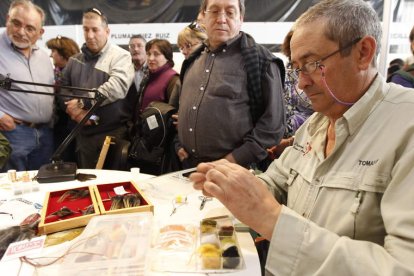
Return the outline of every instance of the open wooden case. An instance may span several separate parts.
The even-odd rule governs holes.
[[[86,225],[92,217],[100,214],[93,187],[80,187],[75,189],[54,191],[47,193],[44,202],[41,215],[41,220],[38,228],[40,234],[47,234]],[[80,195],[77,199],[70,195],[71,191]]]
[[[99,185],[95,185],[94,189],[97,200],[101,214],[117,214],[124,213],[143,212],[147,211],[153,213],[153,206],[145,196],[143,192],[137,188],[137,186],[132,182],[123,182],[119,183],[115,183]],[[113,199],[117,196],[121,196],[119,191],[123,191],[128,195],[132,194],[137,196],[140,202],[139,206],[133,207],[123,207],[110,210],[113,203]]]
[[[70,229],[87,225],[89,221],[93,216],[109,214],[117,214],[149,211],[153,213],[153,206],[143,193],[137,187],[133,182],[123,182],[119,183],[114,183],[88,186],[71,189],[47,192],[42,209],[41,218],[38,229],[40,234],[47,234],[64,230]],[[123,197],[126,195],[134,195],[139,201],[139,206],[134,207],[122,206],[111,211],[111,207],[115,197]]]

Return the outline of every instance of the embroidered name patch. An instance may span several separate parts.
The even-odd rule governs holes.
[[[379,159],[375,160],[358,160],[358,165],[361,166],[372,166],[376,164],[379,160]]]

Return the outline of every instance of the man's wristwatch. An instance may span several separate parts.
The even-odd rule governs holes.
[[[78,99],[77,106],[78,108],[83,109],[84,109],[85,105],[83,100],[82,99]]]
[[[98,125],[99,123],[99,116],[95,115],[90,115],[92,116],[88,119],[91,121],[92,125]]]

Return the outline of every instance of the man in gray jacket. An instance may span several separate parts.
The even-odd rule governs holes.
[[[63,84],[72,86],[88,88],[95,88],[107,98],[101,107],[99,107],[94,115],[86,124],[80,133],[77,138],[78,166],[82,168],[94,168],[96,164],[105,136],[109,135],[118,138],[125,138],[127,135],[127,122],[131,116],[126,107],[129,103],[124,99],[133,80],[134,74],[134,69],[129,52],[109,42],[109,30],[106,16],[95,7],[86,11],[83,16],[83,27],[85,43],[82,47],[80,54],[71,57],[63,72]],[[74,121],[79,122],[86,114],[94,102],[82,100],[73,99],[66,102],[67,108],[67,112]]]
[[[256,177],[241,167],[223,160],[198,166],[198,172],[190,176],[195,188],[217,197],[239,219],[254,229],[270,242],[266,266],[266,275],[414,275],[414,166],[414,94],[412,90],[393,84],[386,83],[376,68],[376,58],[380,50],[381,26],[376,13],[367,2],[360,0],[326,0],[318,3],[301,16],[294,25],[291,41],[291,62],[290,73],[298,76],[299,84],[311,101],[315,112],[296,132],[294,145],[286,149],[279,159],[275,160],[266,172]]]

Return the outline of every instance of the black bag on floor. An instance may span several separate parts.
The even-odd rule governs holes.
[[[164,102],[154,101],[149,104],[142,113],[135,127],[136,131],[132,139],[129,153],[129,157],[132,161],[145,163],[149,164],[160,165],[162,164],[166,143],[170,141],[175,129],[171,116],[177,112],[174,107]]]

